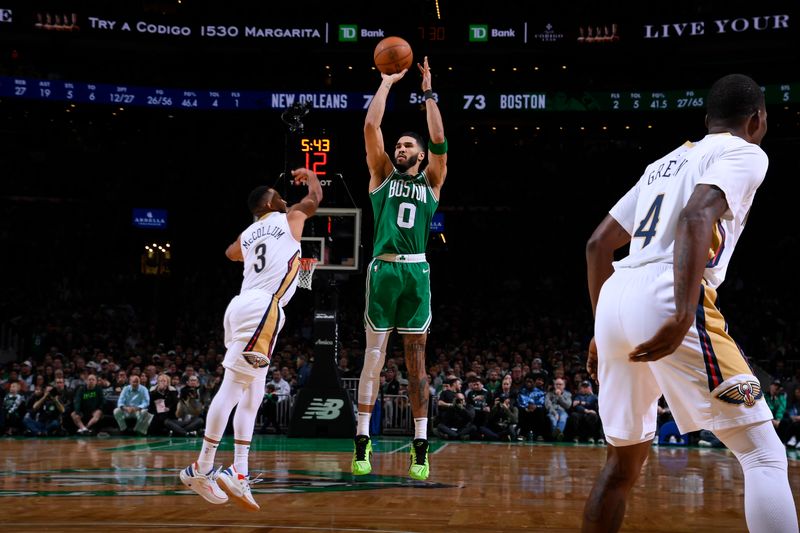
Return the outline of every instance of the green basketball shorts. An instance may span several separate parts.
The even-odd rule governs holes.
[[[426,333],[430,325],[432,317],[430,298],[430,265],[426,261],[409,263],[384,261],[376,258],[372,260],[368,267],[366,285],[366,297],[365,326],[377,331],[390,331],[395,328],[401,334]]]

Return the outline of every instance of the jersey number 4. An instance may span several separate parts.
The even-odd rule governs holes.
[[[656,228],[659,220],[659,216],[664,194],[659,194],[652,203],[647,213],[640,223],[638,227],[634,233],[633,237],[641,237],[645,239],[642,247],[647,246],[656,234]]]

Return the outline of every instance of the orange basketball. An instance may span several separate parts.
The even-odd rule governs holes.
[[[379,71],[386,74],[394,74],[410,67],[413,62],[413,52],[408,42],[400,37],[394,36],[390,36],[381,40],[377,45],[374,51],[374,62]]]

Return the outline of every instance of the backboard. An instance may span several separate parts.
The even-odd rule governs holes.
[[[348,271],[358,271],[360,267],[361,245],[361,209],[355,208],[319,208],[315,215],[306,221],[301,242],[302,257],[310,257],[318,260],[316,270]]]

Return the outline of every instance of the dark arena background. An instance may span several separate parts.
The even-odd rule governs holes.
[[[606,454],[602,431],[546,435],[512,431],[496,439],[478,429],[450,441],[436,430],[439,394],[447,378],[478,378],[490,391],[508,373],[516,386],[530,373],[564,377],[574,396],[582,381],[593,322],[586,281],[585,245],[594,228],[649,164],[685,141],[704,137],[705,97],[712,82],[728,73],[747,73],[763,87],[770,119],[763,147],[771,161],[717,302],[765,390],[788,398],[783,434],[793,489],[800,483],[796,430],[800,391],[800,314],[798,306],[797,178],[800,174],[800,15],[795,2],[685,1],[656,3],[415,0],[404,2],[252,2],[200,0],[0,0],[0,397],[4,411],[0,416],[0,522],[4,531],[411,531],[574,531],[580,528],[582,508]],[[330,383],[354,403],[364,350],[365,268],[372,256],[372,218],[362,129],[367,105],[382,80],[371,59],[377,41],[393,34],[407,39],[418,62],[427,56],[448,142],[448,175],[426,253],[431,266],[433,319],[426,348],[431,388],[431,477],[423,483],[406,476],[412,426],[401,340],[390,339],[382,390],[373,419],[374,473],[361,477],[350,475],[352,417],[348,411],[331,423],[294,410],[311,374],[311,383]],[[243,269],[223,252],[252,221],[246,197],[256,185],[271,185],[294,203],[306,192],[282,177],[298,165],[317,170],[326,194],[321,207],[334,210],[308,225],[308,244],[325,243],[332,268],[315,270],[313,291],[296,290],[271,361],[289,388],[265,393],[250,454],[250,469],[264,480],[252,488],[260,513],[208,504],[179,483],[178,472],[197,458],[204,415],[222,376],[223,312],[240,287]],[[745,530],[743,474],[734,456],[709,433],[678,434],[664,410],[656,443],[628,504],[623,531]],[[122,387],[136,374],[149,388],[163,371],[180,394],[196,376],[204,409],[192,431],[120,430],[112,414]],[[427,132],[419,73],[415,66],[391,90],[382,127],[388,150],[403,131]],[[40,434],[24,420],[35,390],[62,379],[65,412]],[[92,431],[80,434],[69,412],[89,373],[100,377],[104,414]],[[234,433],[228,428],[216,462],[231,460]],[[11,386],[20,382],[23,403],[11,413]],[[335,327],[320,319],[320,311],[335,311]]]

